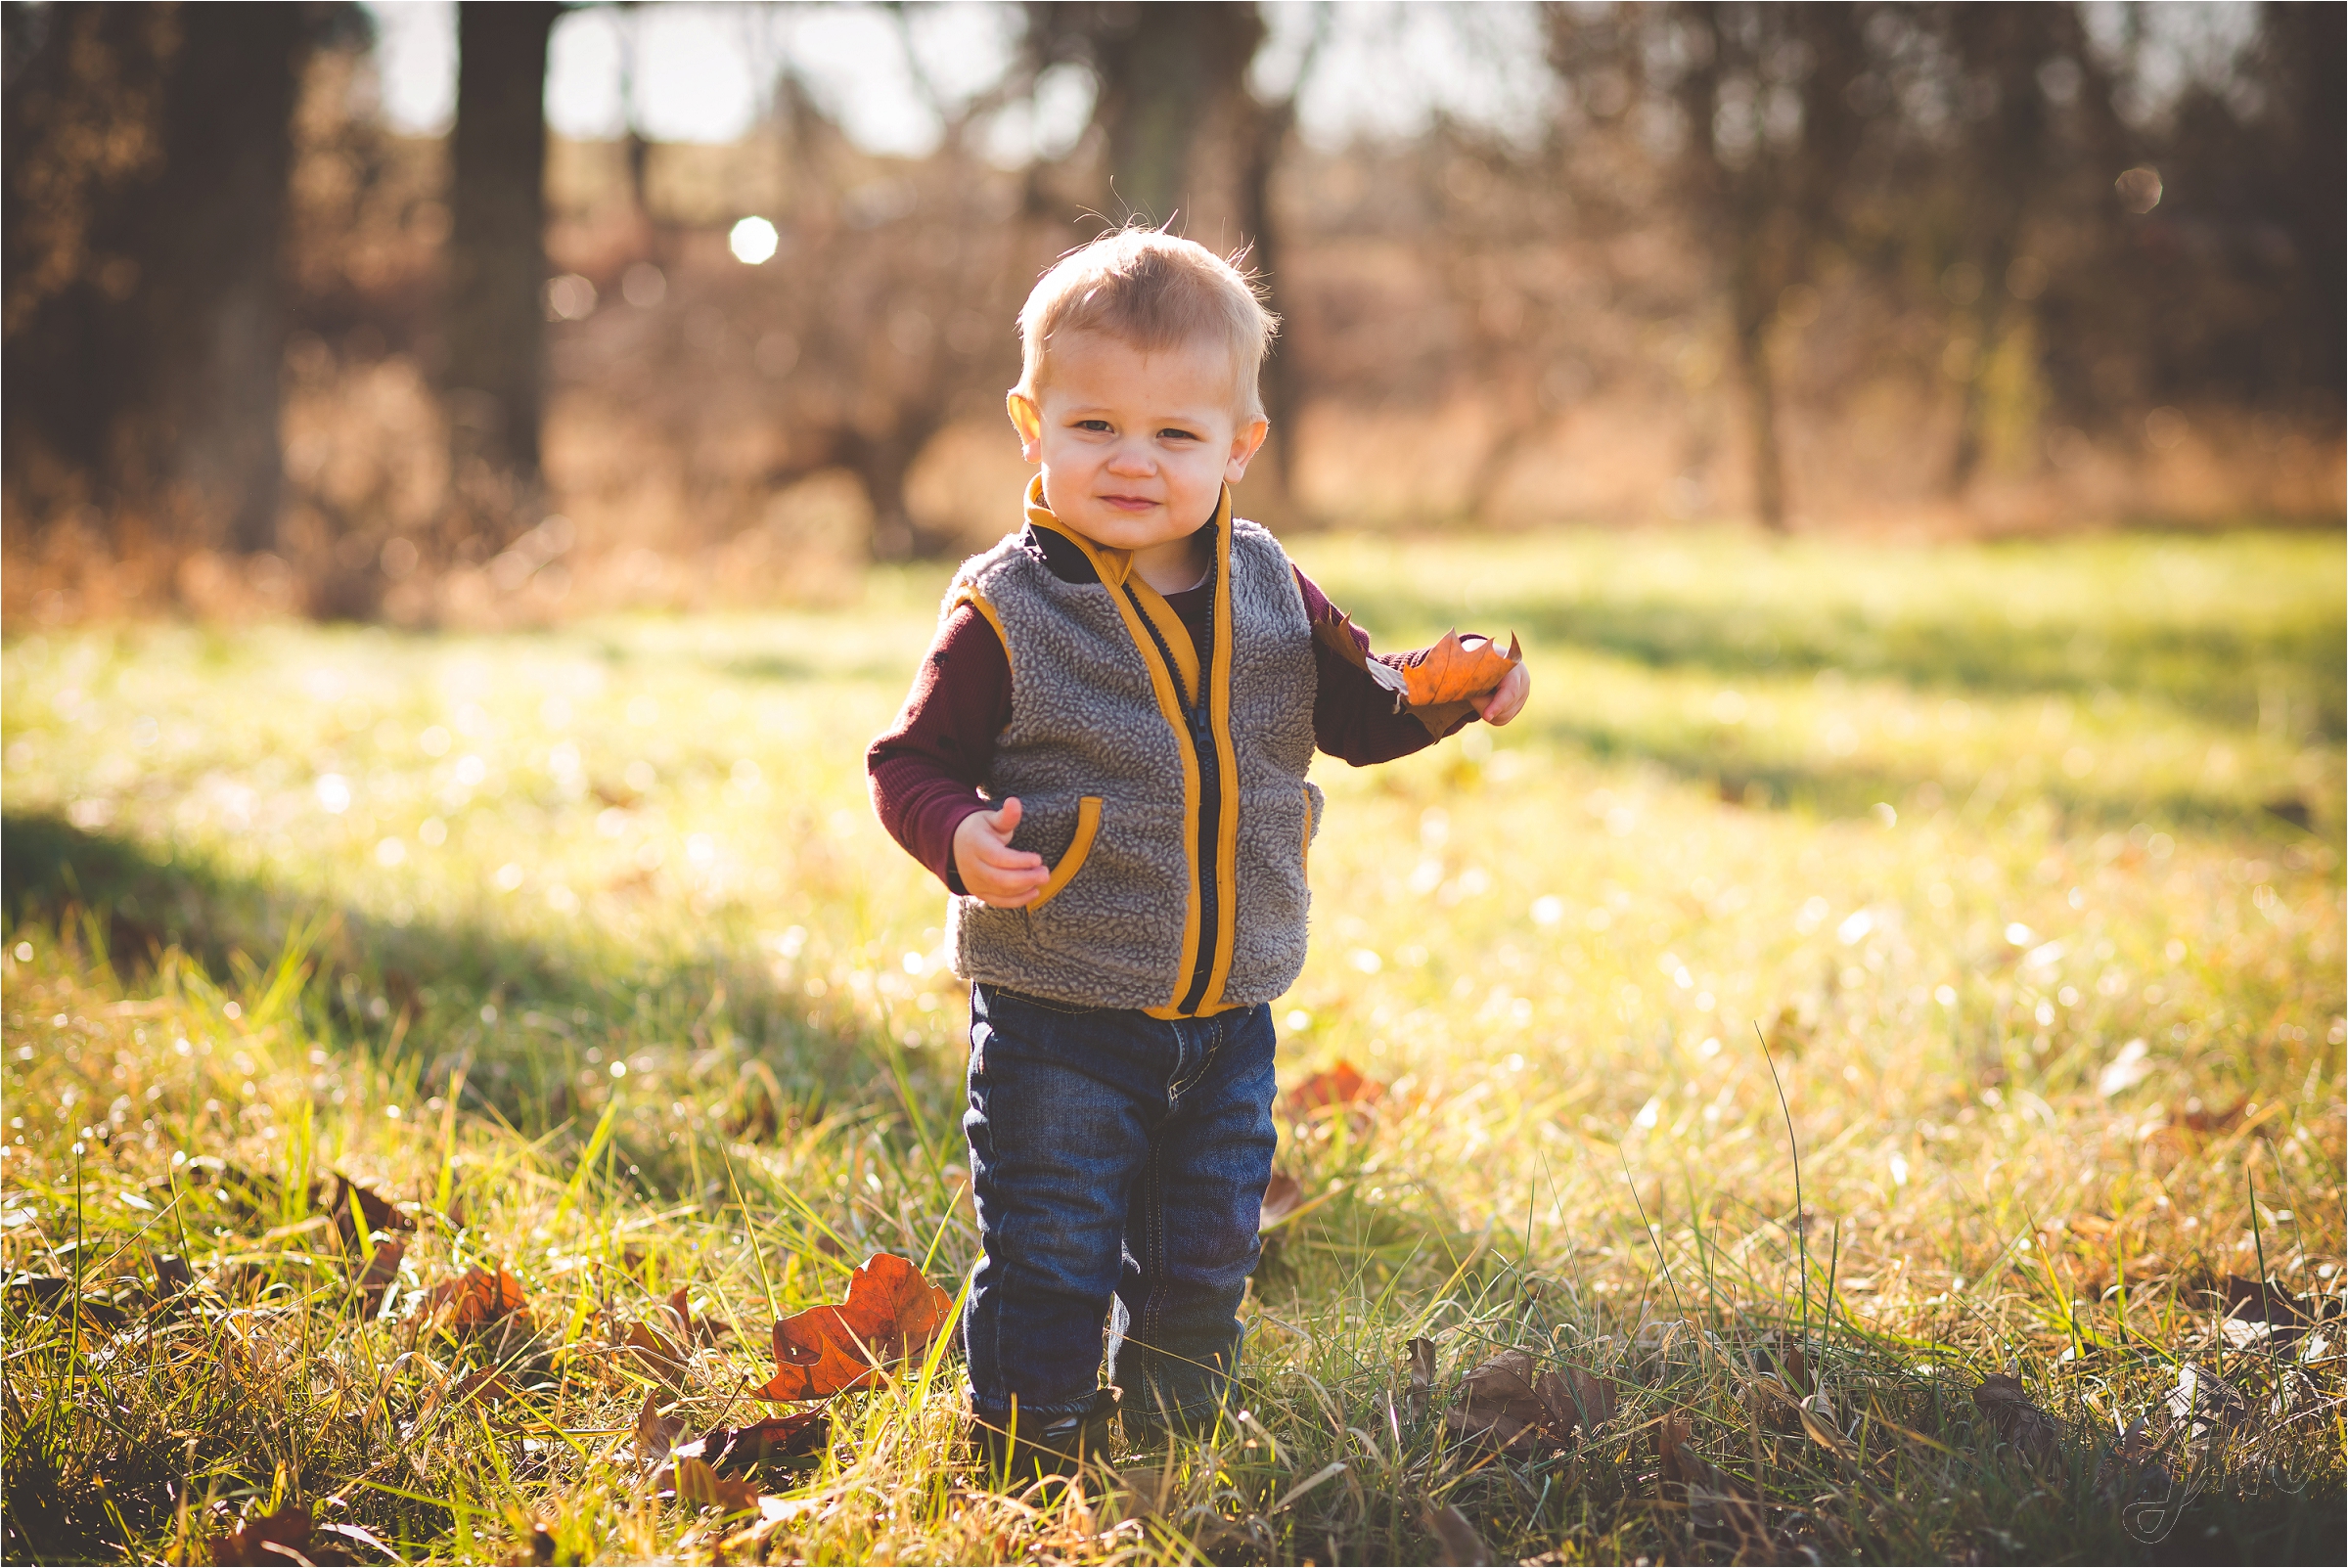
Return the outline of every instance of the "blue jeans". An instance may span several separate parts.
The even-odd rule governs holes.
[[[1016,1397],[1021,1424],[1093,1409],[1105,1353],[1127,1412],[1182,1426],[1212,1417],[1238,1363],[1242,1330],[1236,1315],[1259,1254],[1260,1204],[1272,1170],[1275,1029],[1266,1004],[1199,1019],[1158,1020],[1137,1010],[1084,1008],[1023,996],[982,983],[972,987],[967,1132],[982,1249],[964,1326],[974,1410],[983,1419],[1007,1419]]]

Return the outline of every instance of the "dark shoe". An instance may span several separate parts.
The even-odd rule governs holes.
[[[1111,1427],[1117,1412],[1117,1390],[1103,1389],[1088,1411],[1036,1421],[1022,1418],[998,1420],[973,1414],[971,1429],[977,1446],[985,1479],[1006,1489],[1018,1488],[1044,1477],[1074,1477],[1086,1464],[1103,1465],[1109,1459]]]

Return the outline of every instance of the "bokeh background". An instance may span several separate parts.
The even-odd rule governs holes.
[[[1017,302],[1051,257],[1134,213],[1254,258],[1287,324],[1267,379],[1277,434],[1242,504],[1284,528],[1604,527],[1746,519],[1765,529],[1938,537],[2128,526],[2341,521],[2343,358],[2342,10],[2304,5],[9,5],[5,12],[5,613],[15,627],[158,608],[489,626],[619,607],[825,600],[872,560],[956,554],[1002,531],[1020,471],[1001,414]]]

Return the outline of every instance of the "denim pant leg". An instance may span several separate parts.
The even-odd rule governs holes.
[[[1153,1130],[1126,1221],[1127,1257],[1117,1290],[1127,1322],[1113,1375],[1125,1391],[1125,1410],[1181,1425],[1212,1415],[1238,1366],[1242,1331],[1237,1313],[1259,1256],[1260,1207],[1277,1148],[1273,1117],[1275,1031],[1268,1005],[1176,1025],[1197,1041],[1185,1040],[1185,1079],[1173,1084],[1167,1112]]]
[[[1090,1410],[1097,1392],[1106,1320],[1118,1278],[1129,1193],[1146,1155],[1173,1054],[1135,1024],[1165,1029],[1142,1014],[1106,1009],[1062,1008],[982,985],[973,988],[968,1110],[964,1119],[983,1250],[963,1325],[974,1408],[983,1417],[1004,1418],[1016,1398],[1020,1417],[1044,1419]]]

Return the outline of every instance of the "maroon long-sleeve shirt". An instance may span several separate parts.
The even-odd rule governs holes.
[[[965,891],[954,864],[953,835],[966,816],[990,807],[979,788],[991,763],[995,742],[1010,721],[1013,690],[1008,655],[992,624],[966,604],[948,616],[918,670],[911,691],[895,722],[868,748],[868,779],[877,815],[898,842],[957,894]],[[1423,748],[1435,739],[1370,677],[1316,639],[1314,723],[1318,748],[1356,767],[1390,760]],[[1206,584],[1166,597],[1197,648],[1212,642],[1212,597]],[[1295,573],[1309,618],[1318,621],[1333,614],[1324,593],[1298,569]],[[1401,668],[1413,662],[1416,653],[1374,656]],[[1357,626],[1352,635],[1367,653],[1370,640]],[[1031,548],[1045,551],[1030,529]]]

